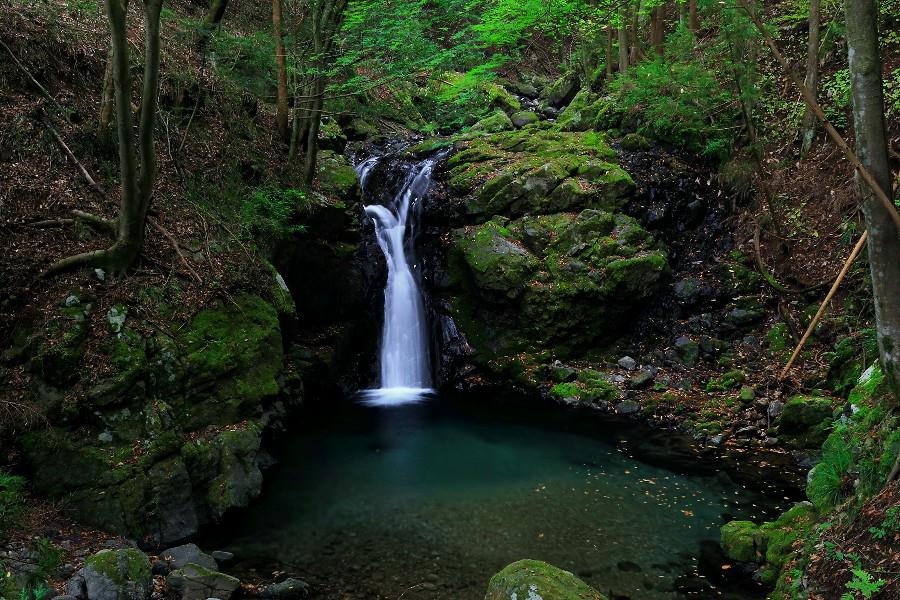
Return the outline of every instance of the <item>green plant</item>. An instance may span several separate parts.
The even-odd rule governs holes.
[[[841,600],[854,600],[859,597],[866,599],[870,598],[882,588],[887,582],[883,579],[874,580],[872,576],[866,571],[860,568],[852,569],[853,579],[845,585],[850,590],[860,593],[858,596],[850,592],[845,593],[841,596]]]
[[[882,524],[877,527],[871,527],[869,531],[875,539],[881,540],[891,534],[900,532],[900,507],[892,507],[886,511]]]
[[[823,104],[823,112],[834,127],[841,129],[848,127],[848,112],[851,106],[850,85],[850,78],[849,69],[841,69],[829,77],[824,78],[821,84],[821,93],[825,95],[829,101]]]
[[[261,187],[245,198],[241,205],[240,214],[242,229],[251,236],[263,238],[278,237],[293,233],[298,233],[304,231],[304,226],[292,222],[297,213],[308,205],[309,199],[306,191],[291,188]]]
[[[848,489],[847,477],[849,468],[853,461],[852,450],[836,431],[835,434],[830,435],[823,446],[821,462],[812,470],[807,487],[807,494],[811,501],[821,510],[826,510],[838,504],[847,495]]]
[[[21,477],[10,474],[4,471],[0,471],[0,540],[13,527],[24,510],[23,489],[24,491],[25,480]]]

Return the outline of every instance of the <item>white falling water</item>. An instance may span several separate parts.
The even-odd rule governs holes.
[[[384,322],[380,351],[380,388],[363,392],[364,402],[371,405],[395,405],[418,401],[429,395],[431,382],[427,327],[422,295],[411,265],[414,255],[412,247],[412,232],[416,215],[415,205],[427,191],[436,159],[428,159],[417,166],[409,175],[389,207],[374,204],[365,206],[365,212],[374,221],[378,243],[385,257],[388,269],[387,281],[384,292]],[[368,177],[379,158],[370,158],[356,167],[364,193]]]

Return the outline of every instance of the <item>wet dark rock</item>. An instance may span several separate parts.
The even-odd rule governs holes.
[[[115,550],[103,550],[87,559],[81,572],[83,578],[85,594],[88,600],[147,600],[152,590],[152,577],[150,561],[146,555],[135,548]]]
[[[690,367],[695,365],[700,355],[700,348],[698,343],[685,336],[680,336],[675,341],[675,350],[680,361],[685,365]]]
[[[624,356],[618,360],[618,365],[623,368],[627,370],[632,371],[636,369],[638,365],[636,360],[629,356]]]
[[[767,414],[769,418],[774,419],[779,416],[782,412],[784,408],[784,403],[779,400],[774,400],[768,404],[767,410]]]
[[[181,568],[190,563],[196,564],[213,571],[218,570],[218,565],[214,557],[205,553],[195,544],[191,543],[163,550],[160,554],[160,559],[168,562],[172,570]]]
[[[173,571],[166,577],[166,586],[169,593],[182,600],[206,600],[210,598],[216,598],[222,600],[229,600],[240,585],[240,581],[236,578],[226,574],[208,569],[195,564],[188,564],[184,568]]]
[[[649,387],[653,382],[655,374],[654,370],[650,369],[642,369],[640,372],[629,379],[626,384],[629,389],[640,390]]]
[[[234,554],[227,551],[217,550],[210,553],[212,558],[218,562],[231,562],[234,558]]]
[[[616,414],[623,415],[629,415],[637,413],[642,409],[639,403],[631,400],[625,400],[615,405],[615,410]]]
[[[295,600],[307,598],[309,594],[309,586],[304,581],[294,578],[288,578],[281,582],[268,585],[262,591],[261,596],[264,598],[278,600]]]

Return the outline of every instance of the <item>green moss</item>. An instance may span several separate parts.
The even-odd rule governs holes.
[[[831,428],[833,410],[830,399],[806,396],[794,396],[786,402],[782,412],[775,421],[778,428],[778,436],[793,447],[799,449],[806,448],[810,449],[817,448],[825,441]]]
[[[720,540],[724,553],[732,560],[743,562],[760,562],[765,555],[768,538],[764,531],[752,521],[731,521],[720,528]]]
[[[471,132],[488,133],[496,133],[510,130],[515,128],[510,118],[505,112],[499,110],[474,124],[470,129]]]
[[[570,573],[543,562],[534,560],[522,560],[509,565],[492,577],[484,600],[508,600],[515,597],[524,600],[530,598],[540,598],[544,600],[607,600],[604,596]]]
[[[148,557],[137,549],[130,548],[115,550],[105,550],[85,559],[84,566],[93,570],[105,576],[120,588],[130,585],[137,585],[148,591],[152,579],[151,566]]]

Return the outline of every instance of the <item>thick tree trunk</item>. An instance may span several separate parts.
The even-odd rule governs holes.
[[[212,0],[203,24],[210,28],[214,28],[220,24],[224,16],[228,4],[228,0]]]
[[[275,41],[275,53],[277,76],[276,130],[278,139],[285,143],[289,142],[288,115],[288,98],[286,64],[285,50],[282,31],[282,13],[281,0],[272,0],[272,13],[273,33]]]
[[[629,56],[629,64],[635,64],[640,60],[642,52],[640,45],[640,39],[639,28],[641,9],[641,2],[639,0],[636,6],[632,8],[633,12],[631,16],[629,39],[631,46]]]
[[[689,28],[695,33],[699,31],[700,27],[699,17],[697,4],[697,0],[688,0]]]
[[[313,102],[309,121],[310,125],[307,133],[305,162],[304,171],[304,179],[307,184],[311,184],[315,178],[317,162],[317,154],[318,148],[317,143],[320,126],[323,103],[322,95],[324,91],[324,81],[316,85],[316,97]]]
[[[875,0],[845,0],[849,63],[857,153],[862,163],[889,198],[892,197],[892,178],[889,163],[884,111],[882,74],[877,27],[878,8]],[[900,232],[894,223],[888,207],[878,199],[872,189],[858,178],[862,206],[869,235],[868,252],[872,283],[879,345],[886,378],[893,390],[895,399],[900,399]]]
[[[102,92],[97,134],[99,139],[104,142],[109,141],[109,130],[111,123],[115,104],[114,95],[112,56],[110,51],[105,69]]]
[[[820,24],[820,0],[810,0],[809,31],[808,41],[807,64],[805,86],[811,91],[813,95],[817,95],[818,87],[818,75]],[[801,157],[805,157],[811,148],[816,130],[817,118],[811,107],[807,106],[801,125]]]

